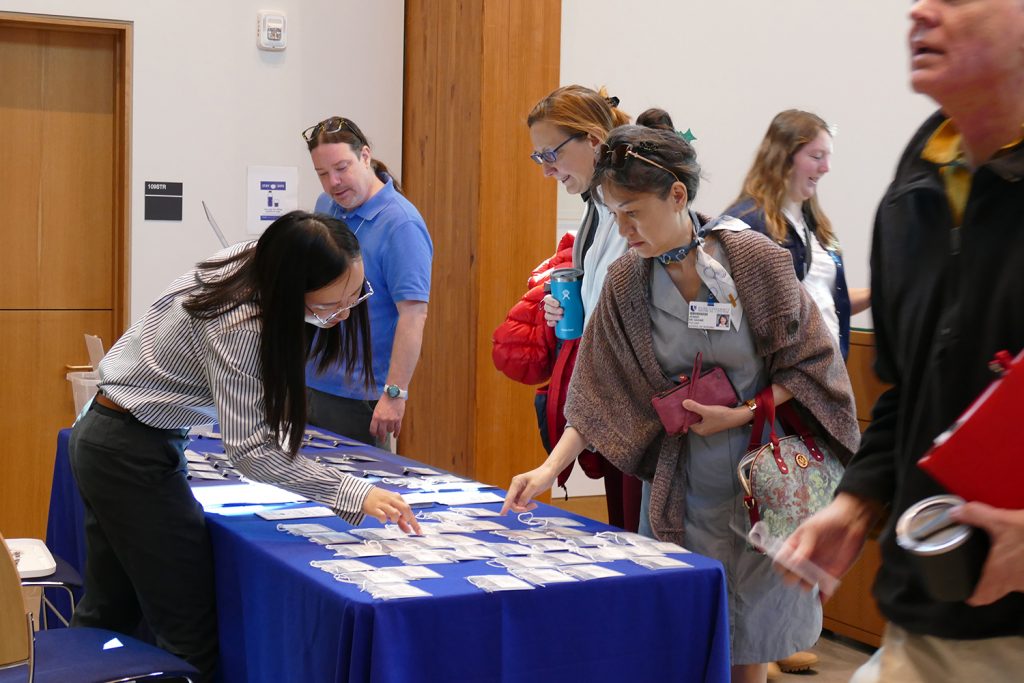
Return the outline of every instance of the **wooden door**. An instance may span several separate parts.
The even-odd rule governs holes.
[[[0,178],[3,200],[0,220],[0,331],[5,345],[0,354],[0,432],[4,435],[0,458],[0,529],[7,537],[44,537],[57,430],[70,426],[75,416],[66,366],[88,364],[83,333],[97,334],[109,345],[123,325],[125,296],[127,125],[128,24],[0,13]]]

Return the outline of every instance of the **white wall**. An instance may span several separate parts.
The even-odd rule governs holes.
[[[135,0],[0,0],[0,10],[130,21],[134,23],[131,161],[131,316],[136,319],[173,278],[220,247],[199,202],[205,199],[230,242],[246,240],[245,183],[247,165],[298,166],[300,207],[311,209],[320,188],[299,131],[333,113],[355,120],[368,136],[377,156],[400,175],[401,159],[404,5],[401,0],[261,0],[142,2]],[[147,180],[184,182],[183,222],[144,222],[143,183]],[[256,12],[263,9],[283,10],[288,18],[288,48],[282,53],[259,52],[255,45]]]
[[[714,0],[645,0],[626,5],[619,0],[562,0],[561,84],[606,85],[610,94],[620,97],[622,109],[634,117],[652,105],[668,110],[678,129],[691,128],[697,138],[695,145],[705,176],[694,204],[700,211],[717,216],[736,198],[757,147],[773,116],[786,108],[811,110],[838,128],[831,172],[821,183],[819,193],[823,207],[832,220],[843,247],[849,286],[868,286],[870,238],[875,209],[907,138],[936,106],[909,90],[906,41],[908,4],[859,0]],[[576,227],[583,210],[579,199],[559,190],[559,228]],[[576,470],[568,483],[571,496],[602,494],[602,482],[587,479]],[[854,326],[871,327],[869,313],[854,317]]]
[[[622,109],[634,117],[652,105],[668,110],[680,130],[691,128],[697,137],[695,145],[705,176],[694,206],[712,216],[722,212],[737,195],[757,147],[773,115],[787,108],[811,110],[838,128],[831,172],[820,184],[820,202],[834,224],[843,247],[850,287],[867,286],[870,236],[875,208],[891,178],[899,153],[913,131],[936,106],[909,90],[906,38],[909,29],[908,4],[857,0],[716,0],[644,0],[627,6],[616,0],[562,0],[561,82],[608,87],[610,94],[620,97]],[[577,222],[582,212],[579,199],[561,192],[559,203],[560,226]],[[856,316],[853,325],[870,326],[869,315]]]

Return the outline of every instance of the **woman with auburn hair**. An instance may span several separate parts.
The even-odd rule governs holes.
[[[837,340],[844,359],[848,352],[851,315],[864,311],[870,306],[870,288],[848,289],[838,240],[817,198],[818,183],[829,170],[833,147],[831,131],[825,121],[813,113],[792,109],[781,112],[774,117],[761,143],[738,198],[725,212],[742,220],[790,251],[797,276],[821,310],[827,326]]]
[[[564,314],[559,302],[543,292],[547,276],[554,267],[574,267],[583,270],[582,289],[584,321],[588,320],[597,303],[608,266],[628,249],[626,242],[618,233],[611,215],[589,190],[595,166],[595,153],[612,128],[629,122],[629,116],[618,108],[618,98],[608,96],[604,87],[597,91],[578,84],[557,88],[534,105],[527,118],[533,149],[530,158],[542,168],[544,175],[556,179],[570,194],[582,196],[585,207],[584,217],[571,247],[571,259],[566,259],[570,237],[563,240],[556,255],[544,262],[529,280],[530,289],[495,332],[492,356],[497,368],[516,381],[535,383],[551,378],[548,387],[538,392],[537,408],[542,440],[547,448],[558,440],[564,421],[561,409],[575,356],[576,343],[560,345],[554,337],[553,328]],[[641,487],[638,479],[624,475],[600,456],[591,456],[580,461],[589,477],[604,477],[609,524],[635,532],[638,526]],[[552,377],[553,367],[567,368],[560,376]],[[560,365],[555,363],[560,354],[567,356]],[[564,484],[568,470],[558,483]]]

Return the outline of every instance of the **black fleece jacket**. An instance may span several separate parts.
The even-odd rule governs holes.
[[[894,386],[879,398],[860,446],[838,489],[891,504],[891,513],[882,537],[882,564],[873,591],[885,617],[912,632],[956,639],[970,639],[1024,634],[1024,593],[1012,593],[990,606],[974,608],[962,603],[935,602],[927,596],[908,555],[895,544],[894,526],[900,514],[917,501],[946,491],[915,465],[937,435],[946,429],[994,378],[987,365],[997,351],[1004,349],[1016,355],[1024,345],[1024,181],[1024,143],[1002,152],[976,169],[962,224],[956,232],[938,166],[920,158],[926,142],[945,117],[938,111],[920,128],[904,152],[893,181],[882,200],[876,216],[871,259],[872,307],[878,355],[875,367],[880,378]],[[1024,437],[1005,444],[1024,458]],[[978,452],[977,467],[985,467],[985,453]]]

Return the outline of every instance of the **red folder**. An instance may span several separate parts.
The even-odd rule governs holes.
[[[1013,359],[1006,351],[1000,351],[989,366],[1001,376],[984,391],[948,430],[937,437],[928,451],[917,464],[952,492],[968,500],[980,501],[999,508],[1024,509],[1024,397],[1024,350]]]

